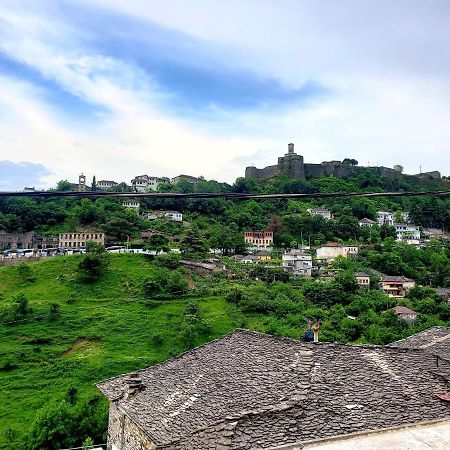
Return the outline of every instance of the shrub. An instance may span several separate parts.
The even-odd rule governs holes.
[[[155,265],[162,267],[164,267],[170,269],[177,269],[180,265],[181,256],[179,254],[173,253],[169,253],[165,254],[161,254],[156,256],[154,262],[155,260]]]
[[[159,333],[155,333],[150,337],[151,344],[157,347],[160,347],[163,343],[163,338],[161,334]]]
[[[55,303],[51,303],[49,306],[48,320],[53,321],[60,317],[61,313],[61,309],[59,304]]]

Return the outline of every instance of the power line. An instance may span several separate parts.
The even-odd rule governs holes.
[[[0,192],[0,197],[33,197],[42,198],[65,197],[88,198],[116,197],[123,198],[139,198],[162,199],[217,199],[240,200],[291,199],[332,198],[357,197],[397,197],[420,196],[440,196],[444,197],[450,195],[450,190],[440,190],[438,191],[416,191],[384,192],[371,192],[367,193],[355,192],[345,193],[341,192],[327,193],[292,193],[270,194],[230,193],[179,193],[171,192],[163,193],[147,192],[143,193],[139,192],[115,192],[93,191],[80,192],[76,191],[46,191],[24,192],[12,192],[4,191]]]

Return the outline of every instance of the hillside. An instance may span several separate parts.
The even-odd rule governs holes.
[[[29,429],[37,411],[49,404],[52,400],[65,398],[71,387],[76,387],[78,402],[85,403],[94,397],[100,398],[94,385],[97,381],[125,372],[141,368],[156,363],[185,350],[187,346],[179,339],[180,327],[184,320],[185,300],[173,300],[147,305],[145,300],[136,296],[133,287],[152,271],[152,265],[139,255],[114,255],[107,273],[96,285],[82,285],[74,281],[74,271],[79,258],[75,256],[54,259],[29,265],[34,281],[25,281],[18,267],[0,268],[0,303],[3,307],[19,292],[25,294],[33,310],[25,318],[46,315],[50,304],[54,302],[61,306],[61,316],[52,322],[46,318],[21,322],[11,325],[0,325],[0,431],[0,448],[12,448],[12,442],[18,442]],[[194,340],[197,345],[232,330],[233,326],[226,313],[226,304],[222,297],[206,298],[200,300],[201,315],[212,325],[207,336],[200,336]],[[107,403],[101,399],[98,405],[104,431],[106,426]]]
[[[267,273],[262,269],[258,275],[263,281],[252,281],[239,269],[232,281],[219,274],[204,278],[180,268],[163,268],[143,255],[131,254],[110,255],[109,267],[96,284],[84,284],[77,279],[76,270],[82,256],[57,257],[44,261],[0,269],[0,312],[4,317],[0,327],[0,430],[0,448],[43,448],[35,445],[22,444],[24,437],[33,427],[33,421],[37,420],[39,432],[57,427],[55,417],[75,415],[72,440],[57,439],[61,446],[81,445],[81,439],[90,435],[99,443],[106,429],[107,405],[95,389],[95,383],[106,378],[157,363],[240,327],[298,338],[305,329],[305,319],[322,318],[321,339],[329,341],[387,343],[431,326],[450,324],[450,308],[435,297],[430,290],[420,289],[415,298],[405,299],[402,303],[421,312],[416,325],[404,324],[386,310],[397,303],[376,290],[363,290],[358,288],[345,270],[333,282],[321,282],[283,277],[284,282],[276,281],[279,272]],[[190,287],[188,294],[161,295],[160,287],[164,285],[169,292],[178,292],[175,284],[167,285],[167,280],[177,280]],[[22,302],[23,313],[12,323],[5,323],[5,313],[25,298],[29,303]],[[233,264],[225,257],[224,262],[233,268]],[[62,429],[70,427],[65,422]],[[34,444],[38,440],[33,433]]]

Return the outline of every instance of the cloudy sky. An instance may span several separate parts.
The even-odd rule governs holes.
[[[450,1],[446,0],[189,0],[0,0],[0,190],[21,188],[25,186],[50,187],[62,178],[74,181],[82,171],[89,177],[129,182],[134,175],[174,176],[183,173],[230,182],[243,175],[246,164],[261,167],[273,163],[286,151],[288,141],[294,143],[307,162],[354,157],[362,164],[403,165],[408,173],[438,169],[447,176],[450,171]]]

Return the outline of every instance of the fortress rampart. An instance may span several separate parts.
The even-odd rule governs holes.
[[[299,155],[294,152],[294,144],[290,143],[288,146],[288,153],[283,156],[278,158],[278,163],[261,169],[251,166],[246,168],[245,173],[245,177],[255,179],[259,181],[267,180],[277,176],[284,175],[294,179],[298,179],[303,180],[316,177],[328,176],[345,177],[360,171],[370,169],[381,176],[393,179],[397,179],[402,177],[402,173],[391,168],[385,167],[365,167],[354,165],[347,165],[343,164],[339,161],[326,161],[319,164],[304,163],[303,156]],[[426,177],[434,179],[441,179],[439,171],[434,171],[415,175],[417,177]]]

